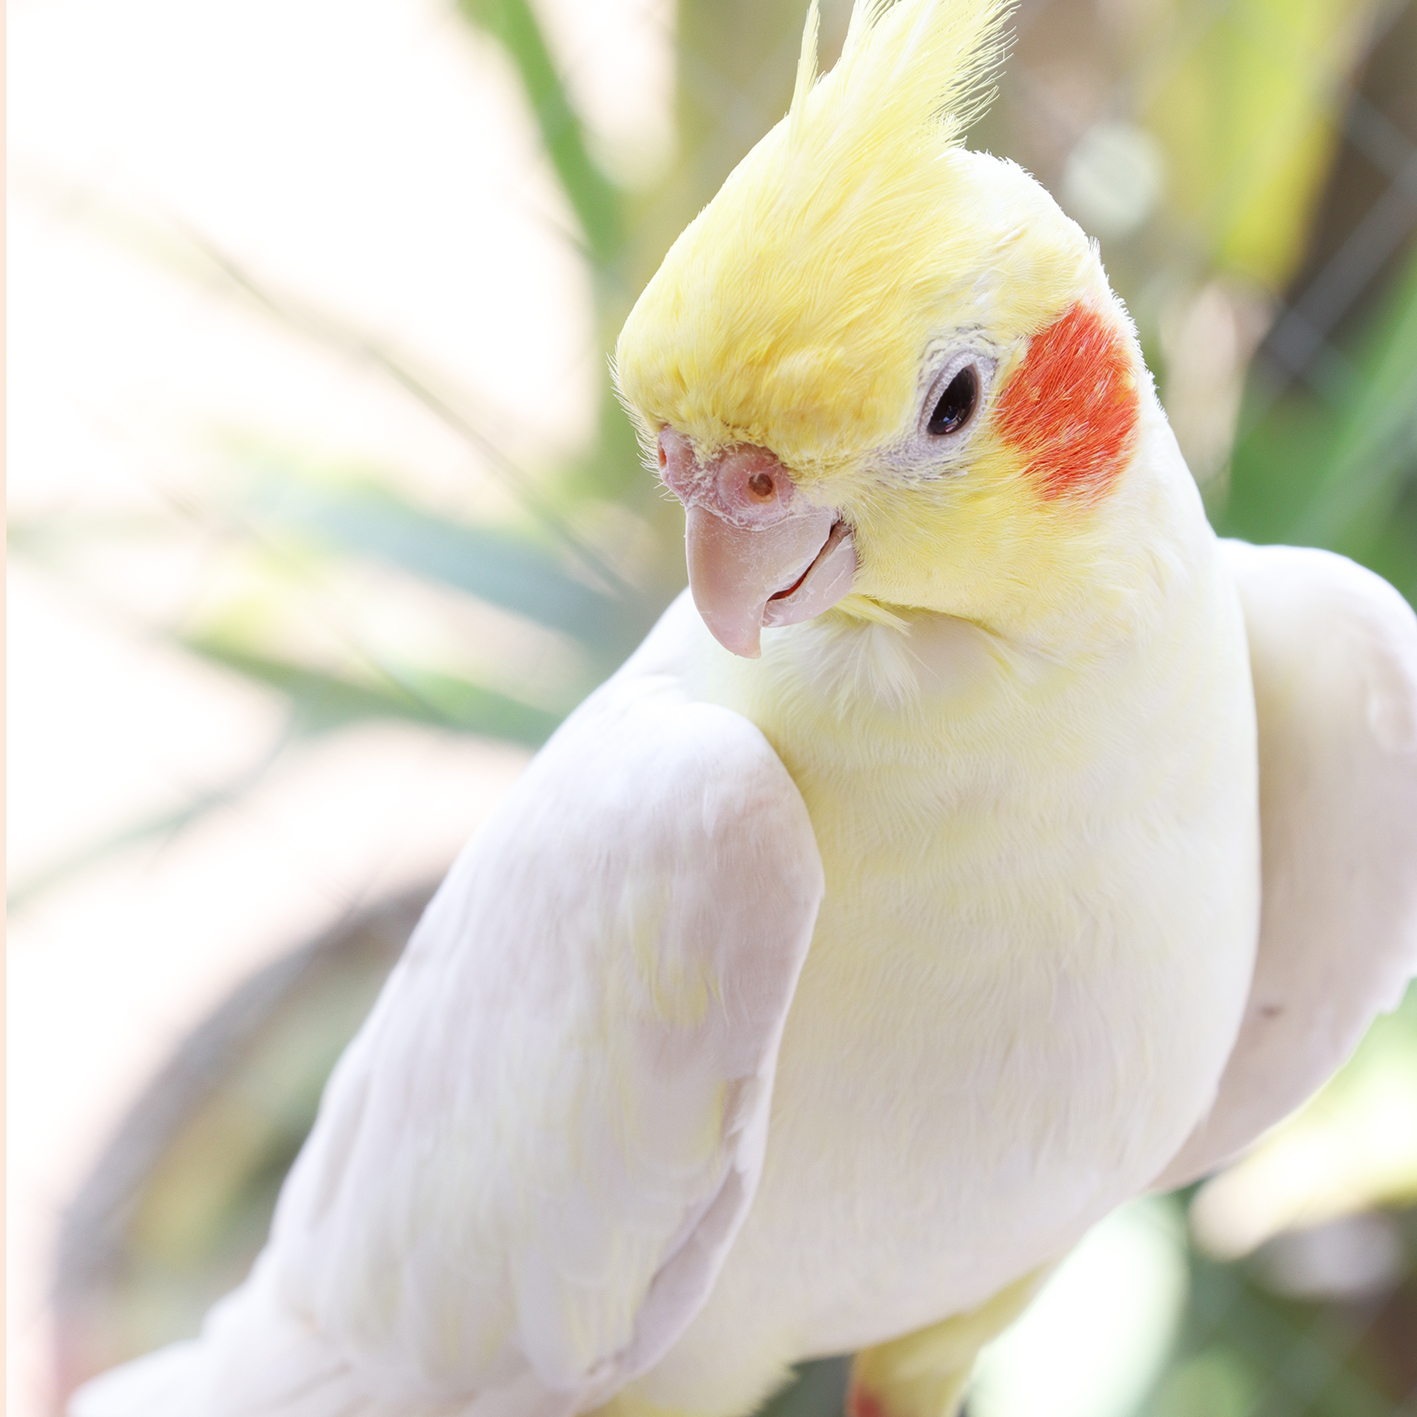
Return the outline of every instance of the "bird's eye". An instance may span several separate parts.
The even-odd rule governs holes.
[[[956,373],[940,396],[927,424],[928,433],[935,436],[947,435],[958,431],[968,422],[978,402],[979,382],[977,372],[972,364],[967,364]]]

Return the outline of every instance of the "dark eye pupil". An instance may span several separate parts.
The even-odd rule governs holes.
[[[975,407],[978,390],[977,376],[972,366],[966,366],[955,375],[941,396],[928,422],[928,432],[933,435],[942,435],[955,432],[967,422]]]

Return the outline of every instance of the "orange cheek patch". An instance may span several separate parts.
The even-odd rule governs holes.
[[[1096,496],[1105,492],[1124,468],[1134,443],[1139,413],[1139,394],[1123,337],[1114,326],[1089,307],[1077,303],[1049,327],[1032,337],[1023,363],[1004,390],[997,413],[997,425],[1004,440],[1023,454],[1028,472],[1042,496],[1052,499],[1066,495]]]

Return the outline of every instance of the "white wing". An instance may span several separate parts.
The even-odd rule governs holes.
[[[201,1342],[174,1350],[166,1380],[180,1417],[343,1417],[373,1413],[560,1414],[590,1406],[657,1361],[703,1304],[751,1200],[761,1165],[778,1043],[823,892],[822,866],[802,797],[761,733],[741,716],[687,699],[664,657],[674,611],[637,656],[565,723],[458,862],[432,902],[371,1016],[331,1077],[315,1128],[282,1193],[269,1245],[249,1283],[213,1312]],[[82,1415],[126,1412],[119,1382],[103,1379],[73,1408]],[[139,1372],[146,1393],[165,1392],[151,1358]],[[134,1412],[167,1417],[149,1395]]]
[[[1341,557],[1322,551],[1227,542],[1222,544],[1244,604],[1258,712],[1263,876],[1261,931],[1254,979],[1243,1025],[1210,1112],[1157,1183],[1163,1189],[1186,1183],[1232,1157],[1309,1096],[1348,1058],[1376,1013],[1394,1008],[1417,967],[1417,618],[1399,594],[1381,579]]]

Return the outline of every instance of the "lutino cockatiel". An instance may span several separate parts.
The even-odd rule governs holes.
[[[852,1350],[854,1417],[945,1417],[956,1409],[975,1355],[1090,1225],[1130,1197],[1204,1174],[1292,1109],[1340,1064],[1377,1010],[1395,1004],[1417,961],[1417,621],[1390,586],[1334,554],[1217,542],[1155,394],[1132,327],[1085,235],[1018,166],[963,148],[960,138],[1000,49],[1005,7],[996,0],[857,0],[839,63],[818,78],[813,4],[791,106],[674,245],[628,319],[616,351],[618,383],[653,465],[686,507],[690,586],[622,669],[569,718],[451,870],[367,1022],[335,1071],[250,1278],[209,1316],[201,1337],[102,1377],[73,1400],[74,1417],[543,1417],[749,1414],[802,1358]]]

